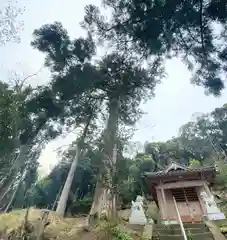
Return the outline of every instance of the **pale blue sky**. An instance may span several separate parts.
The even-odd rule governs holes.
[[[163,83],[156,87],[156,97],[145,104],[143,108],[147,113],[137,124],[138,131],[136,133],[133,140],[142,142],[154,140],[166,140],[177,135],[179,127],[191,119],[193,113],[198,112],[209,112],[227,102],[227,91],[224,91],[222,97],[216,98],[209,96],[205,96],[203,88],[197,87],[190,84],[190,74],[185,66],[177,58],[168,62],[166,67],[168,76]],[[26,76],[35,72],[42,67],[44,56],[31,48],[30,43],[32,39],[32,32],[44,24],[56,21],[61,21],[63,25],[68,31],[72,38],[82,36],[84,33],[79,24],[83,18],[84,12],[84,6],[91,3],[100,5],[100,0],[85,0],[81,1],[69,0],[61,1],[63,0],[19,0],[19,3],[25,6],[26,10],[21,18],[24,22],[24,30],[21,34],[21,44],[8,44],[4,47],[0,47],[0,77],[5,80],[10,71],[17,71]],[[73,140],[74,136],[72,135],[65,139],[59,139],[49,144],[43,153],[40,161],[46,170],[50,164],[52,167],[56,162],[56,153],[53,152],[52,149],[63,144],[63,145]],[[48,71],[44,70],[39,75],[31,80],[32,84],[38,84],[48,82]],[[0,6],[7,0],[1,0]]]

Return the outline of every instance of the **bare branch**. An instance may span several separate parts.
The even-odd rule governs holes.
[[[36,76],[42,71],[44,67],[41,67],[39,70],[32,74],[30,74],[24,77],[20,76],[21,75],[16,72],[11,72],[11,76],[10,76],[8,81],[18,90],[21,91],[25,84],[26,84],[27,80],[32,78]]]

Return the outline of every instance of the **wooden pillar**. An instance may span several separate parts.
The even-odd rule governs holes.
[[[157,197],[159,209],[161,214],[161,219],[163,219],[164,215],[164,211],[163,204],[164,206],[161,192],[161,189],[160,188],[156,188]]]
[[[163,213],[164,219],[167,219],[168,215],[167,217],[168,214],[167,213],[167,204],[166,199],[165,192],[163,188],[164,187],[161,187],[161,191],[163,203]]]
[[[196,190],[198,197],[199,201],[203,215],[206,215],[207,213],[206,209],[205,204],[200,195],[201,192],[203,188],[203,186],[199,186],[195,188],[197,189]]]
[[[206,192],[209,197],[213,196],[208,186],[207,181],[206,183],[205,181],[203,185]]]

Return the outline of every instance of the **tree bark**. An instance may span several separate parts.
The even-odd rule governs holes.
[[[63,189],[63,187],[60,187],[60,189],[57,195],[51,210],[54,211],[56,205],[58,201],[60,195]]]
[[[115,144],[113,150],[113,160],[112,177],[112,184],[111,189],[112,187],[111,198],[112,204],[110,205],[111,207],[110,211],[112,211],[111,213],[111,217],[115,219],[117,216],[116,206],[117,194],[117,184],[115,182],[116,176],[116,172],[117,168],[116,170],[117,154],[117,144]]]
[[[104,195],[103,194],[102,182],[101,184],[100,179],[98,179],[96,183],[96,187],[95,188],[93,200],[91,208],[86,220],[86,226],[93,225],[94,222],[95,223],[96,218],[99,219],[100,219],[101,215],[101,209],[100,211],[101,201],[100,196]]]
[[[99,202],[99,197],[101,194],[102,188],[102,184],[100,183],[100,179],[99,181],[98,179],[96,184],[94,196],[92,204],[90,211],[89,216],[94,216],[96,212],[98,213],[100,212],[95,210],[98,209],[99,209],[99,205],[100,201]]]
[[[71,165],[66,181],[59,200],[56,211],[59,215],[64,216],[67,202],[69,194],[74,177],[75,172],[80,155],[81,150],[79,145],[77,142],[76,149],[76,155]]]
[[[116,155],[117,147],[116,143],[117,135],[118,123],[119,107],[119,103],[118,99],[109,99],[109,114],[107,126],[104,132],[104,142],[103,161],[103,165],[101,169],[100,168],[101,181],[98,181],[96,187],[93,201],[92,205],[88,219],[88,223],[90,223],[90,218],[95,215],[99,218],[104,214],[109,218],[114,218],[116,215],[116,195],[114,183],[113,179],[116,171]]]

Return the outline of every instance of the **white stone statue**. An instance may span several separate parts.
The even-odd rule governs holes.
[[[143,197],[139,196],[137,196],[136,201],[132,201],[131,214],[129,218],[129,223],[132,224],[143,225],[147,224],[147,219],[144,212],[143,207]]]
[[[211,220],[225,219],[225,217],[224,213],[221,212],[219,208],[218,208],[213,195],[209,196],[208,195],[206,192],[201,192],[200,197],[201,195],[201,197],[205,203],[208,216],[208,219]]]
[[[205,192],[201,192],[201,194],[200,195],[204,202],[205,202],[208,215],[209,214],[211,214],[220,212],[220,211],[217,206],[216,202],[215,202],[213,194],[212,196],[207,196],[209,195]]]

